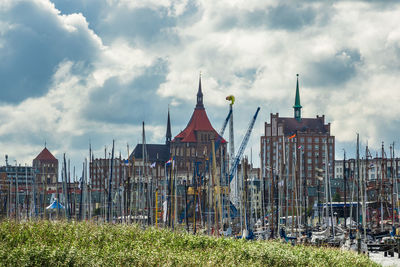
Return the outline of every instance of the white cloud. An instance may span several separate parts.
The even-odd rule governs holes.
[[[140,120],[148,121],[148,142],[162,142],[165,131],[165,114],[167,103],[171,103],[173,128],[175,134],[185,126],[195,103],[199,71],[203,72],[203,90],[208,113],[217,131],[226,115],[228,103],[224,98],[229,94],[234,94],[238,100],[235,105],[236,149],[257,106],[262,107],[249,147],[253,147],[253,159],[258,154],[259,140],[265,120],[269,120],[269,112],[278,112],[284,116],[292,116],[296,73],[300,74],[301,97],[304,116],[310,117],[325,114],[327,122],[332,122],[332,132],[336,137],[338,151],[355,139],[355,131],[370,140],[370,146],[378,146],[382,138],[387,142],[398,141],[398,125],[391,125],[399,111],[400,57],[399,4],[389,8],[377,8],[377,4],[358,1],[339,2],[332,5],[324,1],[294,2],[286,10],[283,1],[158,1],[150,0],[140,1],[108,0],[89,23],[86,9],[70,14],[57,10],[49,0],[12,2],[0,2],[0,9],[5,14],[20,2],[33,4],[47,23],[40,26],[56,27],[54,38],[69,36],[64,49],[52,50],[63,54],[52,65],[47,83],[39,83],[47,89],[42,93],[16,103],[5,103],[0,106],[0,140],[1,149],[22,159],[28,159],[38,152],[44,138],[52,141],[57,152],[66,151],[76,158],[86,153],[88,138],[92,139],[97,154],[102,154],[103,145],[115,137],[123,148],[126,141],[133,143],[140,139]],[[0,19],[0,50],[8,44],[7,34],[24,24],[11,19]],[[16,144],[20,140],[26,140],[26,145]]]

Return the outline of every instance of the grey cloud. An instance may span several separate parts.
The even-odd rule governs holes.
[[[318,10],[305,4],[294,4],[290,5],[284,4],[280,4],[276,6],[252,11],[248,11],[241,13],[237,10],[232,10],[222,17],[216,26],[221,30],[225,30],[237,27],[250,28],[262,28],[266,27],[271,29],[275,29],[291,31],[296,31],[301,29],[306,26],[314,24],[317,22],[317,18],[318,12],[322,13],[323,10]]]
[[[103,87],[99,88],[90,95],[90,103],[84,109],[84,113],[88,120],[92,120],[113,123],[122,124],[126,123],[131,124],[139,123],[143,120],[151,122],[156,122],[161,113],[166,113],[168,103],[168,99],[163,99],[158,96],[156,92],[160,84],[164,82],[168,69],[168,63],[160,58],[158,61],[144,71],[143,75],[136,78],[128,84],[121,84],[117,77],[113,77],[106,81]]]
[[[269,26],[272,28],[289,30],[290,31],[298,30],[307,25],[313,24],[315,21],[317,15],[315,10],[309,7],[300,6],[300,5],[294,6],[290,5],[286,5],[282,4],[284,5],[279,5],[275,7],[268,10],[267,19],[268,17]]]
[[[328,87],[334,85],[338,88],[350,80],[356,75],[357,71],[357,66],[362,64],[362,58],[360,53],[358,50],[350,49],[344,49],[339,51],[334,55],[330,57],[318,59],[309,63],[308,70],[304,77],[304,85],[314,87],[322,86],[321,87],[327,86]]]
[[[119,8],[107,17],[107,20],[102,21],[99,25],[98,32],[108,40],[113,39],[119,36],[123,36],[129,39],[133,39],[137,42],[142,42],[149,43],[163,40],[166,41],[174,41],[170,39],[170,33],[163,31],[166,29],[175,26],[176,20],[172,17],[168,16],[168,10],[164,8],[160,8],[159,10],[154,10],[149,8],[125,9]]]
[[[28,97],[36,97],[45,94],[48,90],[52,75],[60,62],[64,60],[80,61],[84,65],[89,66],[91,61],[95,56],[98,50],[97,44],[89,35],[87,31],[80,29],[69,33],[60,23],[57,19],[55,14],[50,14],[33,3],[27,2],[18,2],[9,10],[0,14],[1,21],[15,25],[14,27],[0,36],[0,39],[3,44],[0,48],[0,79],[2,83],[3,92],[1,97],[1,101],[8,102],[19,102]]]
[[[107,0],[82,0],[78,1],[72,0],[52,0],[56,8],[60,10],[63,14],[82,13],[86,18],[90,25],[99,35],[106,34],[111,34],[110,30],[112,29],[114,24],[122,26],[123,29],[127,29],[131,32],[139,26],[136,24],[143,24],[144,28],[151,28],[151,33],[146,33],[143,29],[139,29],[145,39],[148,39],[155,34],[159,33],[159,30],[163,28],[174,26],[178,23],[182,25],[187,25],[192,24],[200,19],[202,13],[196,0],[189,0],[183,13],[177,16],[167,15],[168,9],[161,7],[157,10],[148,8],[141,8],[131,9],[124,7],[123,8],[111,3],[108,3]],[[108,17],[112,19],[104,23],[103,20]],[[136,32],[134,33],[135,37],[138,33]],[[135,27],[132,29],[128,28],[130,27]]]
[[[252,84],[255,81],[257,73],[257,68],[249,68],[241,70],[235,72],[235,74],[237,77],[245,79],[251,82]]]
[[[164,7],[154,8],[148,8],[144,7],[136,8],[130,8],[111,4],[104,0],[92,0],[74,1],[54,0],[55,6],[66,14],[81,12],[87,19],[91,27],[103,40],[107,44],[111,43],[117,38],[123,38],[131,41],[136,45],[154,46],[161,43],[164,47],[168,43],[176,46],[179,42],[179,37],[171,29],[179,23],[186,25],[190,24],[199,19],[197,14],[198,8],[195,1],[189,1],[184,13],[178,16],[173,16],[169,14],[168,9]]]

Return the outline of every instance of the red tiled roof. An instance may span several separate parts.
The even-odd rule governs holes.
[[[195,108],[195,109],[189,122],[185,129],[175,137],[173,141],[176,141],[176,139],[181,139],[181,142],[197,142],[195,132],[198,131],[205,131],[214,132],[215,136],[219,136],[219,135],[212,126],[209,120],[206,112],[204,108]],[[221,136],[222,140],[221,143],[226,143],[226,142]]]
[[[58,161],[46,147],[45,147],[34,160],[47,161]]]

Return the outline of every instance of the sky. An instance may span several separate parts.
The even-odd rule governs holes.
[[[298,72],[303,117],[325,116],[336,139],[336,159],[342,158],[344,148],[349,156],[355,154],[357,132],[363,145],[368,144],[374,155],[384,141],[387,151],[390,143],[395,142],[396,154],[400,154],[400,89],[400,4],[396,1],[337,1],[217,0],[50,0],[0,0],[0,165],[5,164],[4,155],[8,154],[10,164],[31,164],[34,157],[46,146],[60,160],[65,152],[77,169],[88,156],[90,142],[96,158],[104,155],[105,146],[110,151],[112,140],[116,139],[116,154],[126,158],[128,151],[141,141],[141,123],[145,122],[147,143],[163,143],[165,138],[167,111],[170,106],[173,137],[183,130],[188,122],[195,106],[199,75],[201,71],[205,108],[215,129],[219,131],[229,110],[229,103],[224,97],[232,94],[237,98],[234,107],[235,145],[237,150],[258,105],[261,109],[245,154],[252,157],[255,166],[259,166],[260,137],[264,131],[264,123],[270,121],[270,113],[278,113],[282,116],[292,117],[297,74]]]

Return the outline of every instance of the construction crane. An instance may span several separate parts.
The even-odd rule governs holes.
[[[219,135],[222,137],[223,136],[227,125],[229,120],[230,120],[230,118],[232,114],[232,110],[231,108],[225,120],[221,130],[219,133]]]
[[[235,172],[243,154],[245,149],[247,145],[253,128],[260,109],[260,107],[258,107],[257,110],[250,123],[247,131],[242,141],[241,145],[237,154],[231,166],[229,176],[229,181],[231,182],[233,178]]]
[[[237,154],[234,160],[231,165],[228,178],[232,189],[232,182],[239,163],[246,147],[247,145],[253,128],[258,114],[260,109],[258,106],[257,110],[250,123],[247,131],[243,139]],[[231,201],[230,205],[232,214],[237,214],[237,210],[236,207],[238,200],[238,192],[236,189],[237,182],[237,178],[235,181],[236,183],[233,183],[233,187],[234,189],[232,190],[233,194],[231,196]]]

